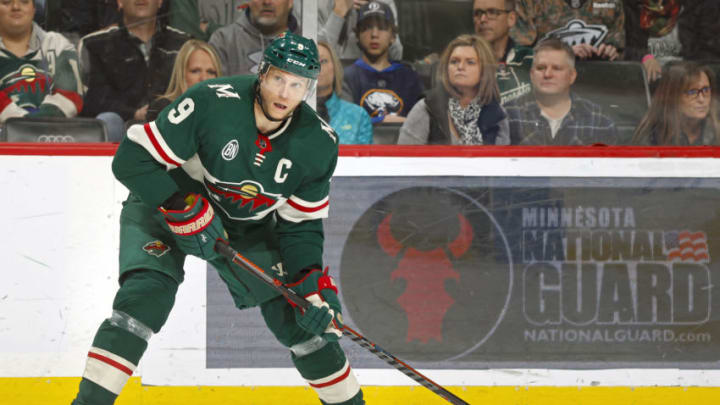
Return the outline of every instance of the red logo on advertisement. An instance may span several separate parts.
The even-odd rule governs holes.
[[[428,251],[419,250],[413,247],[406,247],[392,235],[390,224],[392,213],[387,215],[377,228],[378,243],[385,253],[394,258],[399,258],[397,266],[391,273],[391,280],[404,279],[407,283],[406,289],[397,300],[406,313],[408,320],[407,342],[417,339],[426,344],[431,339],[442,342],[442,327],[445,314],[456,301],[445,291],[444,284],[447,279],[460,280],[460,275],[453,267],[452,260],[461,257],[471,246],[473,235],[472,227],[464,215],[458,214],[460,230],[456,238],[445,246],[440,246]]]

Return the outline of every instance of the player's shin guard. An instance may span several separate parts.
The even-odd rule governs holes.
[[[344,405],[364,405],[363,394],[357,379],[352,371],[344,353],[337,342],[328,343],[320,338],[322,342],[315,339],[291,348],[293,361],[297,369],[315,391],[323,404]]]

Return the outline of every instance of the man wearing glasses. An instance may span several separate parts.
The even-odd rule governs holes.
[[[578,59],[617,60],[625,46],[625,33],[624,29],[625,19],[622,0],[518,0],[517,9],[518,19],[512,34],[516,41],[523,45],[532,46],[540,41],[549,37],[559,38],[571,46]]]
[[[501,103],[505,104],[531,92],[529,73],[533,58],[533,49],[525,46],[518,46],[509,34],[510,30],[515,24],[517,20],[517,14],[515,10],[516,0],[474,0],[473,7],[473,20],[475,32],[489,42],[499,63],[496,77],[501,95]]]

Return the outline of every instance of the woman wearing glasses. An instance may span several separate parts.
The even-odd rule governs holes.
[[[653,103],[636,130],[633,140],[633,144],[656,145],[684,145],[688,146],[711,145],[720,145],[720,115],[717,101],[713,97],[715,76],[710,68],[691,62],[682,62],[669,65],[663,73],[653,97]]]
[[[510,143],[508,117],[500,102],[500,97],[496,77],[496,64],[495,57],[487,41],[477,35],[462,35],[450,42],[441,56],[438,70],[439,84],[430,90],[426,98],[416,103],[411,110],[400,131],[398,144],[494,145],[506,145]]]

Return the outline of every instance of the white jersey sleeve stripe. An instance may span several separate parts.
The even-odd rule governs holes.
[[[297,208],[303,211],[312,211],[321,209],[328,205],[329,197],[327,196],[321,200],[316,202],[309,202],[302,199],[294,195],[291,195],[288,200],[288,202]]]
[[[320,399],[325,403],[339,403],[347,401],[354,397],[360,389],[360,386],[346,359],[345,364],[343,368],[327,377],[315,380],[308,380],[309,385],[316,391]]]
[[[88,353],[88,359],[83,377],[118,395],[135,369],[136,365],[119,356],[105,350],[93,346]]]
[[[327,200],[324,205],[311,209],[294,204],[287,200],[288,201],[277,208],[277,212],[282,218],[291,222],[298,223],[306,220],[310,220],[327,218],[329,214],[329,204]]]
[[[154,121],[143,125],[139,124],[131,126],[127,134],[128,138],[142,146],[151,154],[156,161],[166,166],[168,170],[177,168],[186,162],[177,156],[169,147],[160,133]]]

